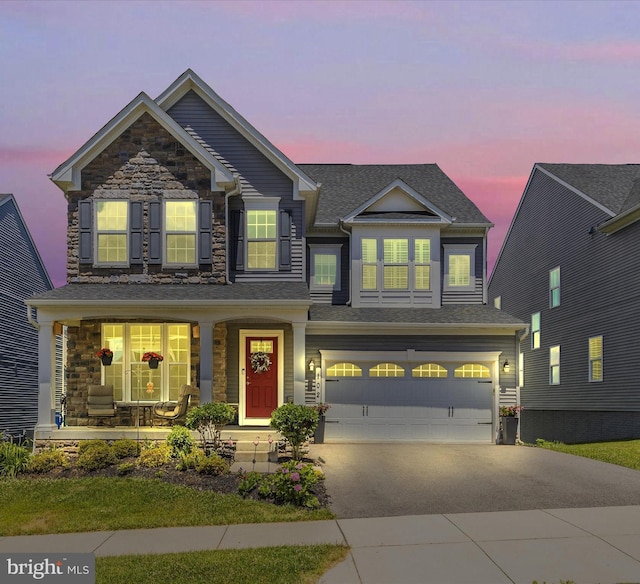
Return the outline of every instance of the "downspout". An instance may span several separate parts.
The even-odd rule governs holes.
[[[340,219],[338,227],[341,231],[348,235],[349,241],[349,253],[348,251],[349,262],[351,263],[352,259],[351,240],[351,233],[343,228],[343,223]],[[351,273],[352,275],[351,265],[349,265],[348,273],[349,275],[349,290],[348,299],[346,305],[351,307],[352,299],[351,295],[352,293],[352,278]]]
[[[238,173],[234,173],[233,176],[235,185],[233,189],[225,194],[225,280],[226,284],[230,283],[229,277],[230,273],[230,263],[229,252],[230,242],[229,209],[229,205],[228,201],[230,197],[240,194],[242,191],[242,186],[240,182]]]
[[[489,228],[485,228],[485,234],[483,238],[483,293],[483,304],[487,305],[488,301],[487,270],[487,251],[488,247],[487,242]]]

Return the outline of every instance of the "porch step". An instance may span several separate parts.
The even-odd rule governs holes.
[[[278,458],[277,453],[277,444],[280,437],[279,433],[273,430],[265,428],[241,429],[225,427],[221,434],[222,441],[233,440],[236,444],[235,461],[240,463],[266,462],[277,462]]]

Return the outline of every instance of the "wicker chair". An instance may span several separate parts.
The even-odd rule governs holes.
[[[114,394],[113,385],[90,385],[88,388],[88,395],[87,399],[88,409],[88,414],[89,418],[97,418],[96,423],[102,420],[103,424],[106,418],[114,419],[116,412],[116,406],[114,398]]]
[[[192,391],[192,386],[184,384],[180,388],[177,402],[159,402],[153,405],[153,411],[154,419],[157,418],[165,421],[171,425],[184,419],[186,415]]]

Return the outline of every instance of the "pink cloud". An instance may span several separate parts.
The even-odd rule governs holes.
[[[44,163],[51,166],[51,170],[65,160],[74,152],[69,149],[52,149],[32,147],[18,147],[0,146],[0,163],[23,164]]]

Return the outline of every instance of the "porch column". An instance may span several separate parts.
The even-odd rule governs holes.
[[[200,332],[200,378],[199,382],[200,396],[200,404],[208,403],[213,401],[213,328],[215,323],[212,321],[203,321],[199,320]]]
[[[52,364],[54,356],[53,348],[54,344],[53,327],[53,323],[40,323],[38,334],[38,384],[39,388],[38,399],[38,421],[37,426],[39,431],[52,431],[55,427],[55,417],[53,393]]]
[[[307,324],[303,322],[299,323],[292,323],[293,333],[293,367],[294,389],[294,404],[305,404],[305,380],[306,366],[305,362],[306,352],[305,332]]]

